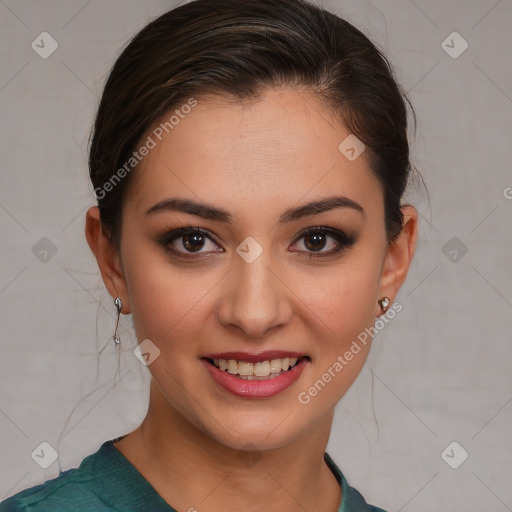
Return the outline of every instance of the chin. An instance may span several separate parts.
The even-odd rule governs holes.
[[[269,413],[263,418],[260,410],[253,415],[240,413],[233,419],[226,416],[215,418],[208,418],[202,429],[204,433],[222,445],[235,450],[251,450],[266,451],[280,448],[292,443],[301,437],[301,425],[295,420],[296,416],[287,411],[281,414]]]

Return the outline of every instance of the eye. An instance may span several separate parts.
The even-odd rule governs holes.
[[[302,232],[295,240],[291,250],[293,252],[304,253],[299,255],[307,259],[331,256],[338,253],[345,248],[354,245],[356,241],[356,237],[335,229],[323,226],[309,228]],[[158,243],[168,251],[187,258],[203,257],[212,252],[224,252],[215,236],[197,227],[187,226],[170,230],[158,239]]]
[[[214,237],[201,229],[190,226],[175,229],[168,232],[157,241],[171,252],[178,253],[184,255],[192,255],[196,253],[202,254],[210,252],[223,252],[215,250],[220,246],[214,241]],[[206,251],[202,251],[205,247]]]
[[[323,226],[309,228],[300,235],[299,235],[294,243],[294,252],[299,246],[299,250],[306,253],[303,257],[310,259],[334,255],[342,250],[355,244],[356,240],[355,236],[351,234],[350,235],[338,230]],[[303,242],[298,244],[296,243],[303,239]],[[300,249],[301,245],[306,249]],[[329,250],[322,250],[326,248],[327,246]],[[330,244],[328,239],[331,239]]]

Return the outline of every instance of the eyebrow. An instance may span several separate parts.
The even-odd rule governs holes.
[[[145,212],[145,216],[160,212],[173,211],[178,211],[200,217],[206,219],[214,220],[231,224],[233,221],[233,216],[226,210],[206,204],[199,203],[189,199],[174,197],[162,200],[151,207]],[[360,204],[349,198],[344,196],[331,196],[296,207],[288,209],[280,215],[279,222],[281,224],[297,220],[301,218],[318,214],[338,208],[348,208],[359,212],[364,216],[364,209]]]

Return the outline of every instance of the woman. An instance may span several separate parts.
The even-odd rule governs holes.
[[[143,423],[131,433],[106,442],[80,465],[41,485],[20,492],[0,505],[0,511],[143,510],[216,512],[221,510],[347,512],[379,511],[352,488],[326,451],[335,407],[360,372],[370,349],[373,325],[379,317],[401,309],[395,298],[407,275],[417,239],[417,213],[413,206],[400,204],[410,173],[406,101],[385,58],[361,32],[340,18],[301,0],[196,0],[172,10],[150,23],[133,39],[115,63],[101,99],[90,149],[90,175],[98,203],[86,213],[86,237],[119,314],[131,314],[139,346],[137,355],[152,373],[149,409]],[[114,342],[122,345],[115,329]]]

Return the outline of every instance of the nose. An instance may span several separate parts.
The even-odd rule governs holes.
[[[226,277],[223,287],[223,291],[217,309],[217,316],[221,325],[230,328],[235,328],[243,332],[244,337],[257,338],[265,337],[273,329],[284,326],[290,321],[292,314],[291,298],[293,294],[271,266],[271,261],[264,251],[255,261],[249,263],[237,255],[235,255],[232,269]]]

